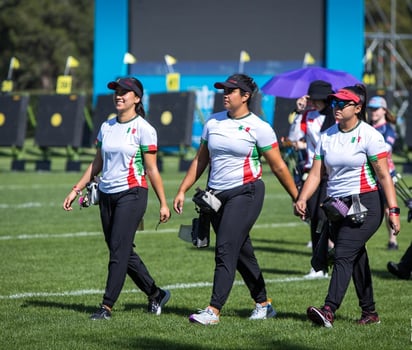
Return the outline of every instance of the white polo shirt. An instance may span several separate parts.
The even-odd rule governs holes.
[[[370,162],[387,156],[387,149],[382,135],[367,123],[360,121],[357,127],[347,132],[340,131],[338,124],[334,125],[321,134],[320,141],[317,146],[315,153],[315,159],[322,159],[329,176],[327,194],[333,197],[345,197],[354,194],[358,194],[378,190],[376,181],[374,171]]]
[[[260,159],[261,154],[270,149],[278,146],[277,138],[273,129],[269,124],[251,112],[246,117],[239,119],[229,117],[227,111],[223,111],[212,115],[206,122],[202,133],[201,142],[207,145],[210,155],[211,168],[208,185],[213,189],[220,190],[229,189],[260,179],[262,175],[262,165]]]
[[[153,151],[157,151],[157,134],[155,129],[141,116],[137,117],[125,123],[118,122],[116,117],[103,123],[97,137],[97,147],[100,147],[103,160],[103,166],[99,188],[103,193],[117,193],[137,186],[149,188],[145,176],[145,171],[143,157],[143,152]]]

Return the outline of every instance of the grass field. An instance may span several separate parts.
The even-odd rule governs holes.
[[[390,260],[398,261],[412,238],[412,223],[406,223],[406,210],[401,202],[403,228],[399,237],[400,251],[386,251],[387,235],[382,226],[368,244],[368,248],[373,275],[377,308],[382,321],[379,325],[359,326],[354,322],[361,315],[352,283],[331,329],[314,327],[306,318],[306,308],[310,305],[321,306],[327,291],[328,280],[305,280],[301,277],[308,272],[311,252],[306,246],[309,239],[309,227],[292,215],[291,202],[276,180],[265,167],[264,179],[267,187],[267,195],[263,211],[251,234],[259,261],[267,283],[268,292],[279,315],[275,319],[253,322],[247,319],[254,306],[246,288],[238,276],[228,301],[223,310],[220,324],[208,327],[188,323],[188,315],[209,304],[214,265],[213,254],[214,236],[211,248],[200,250],[177,238],[180,224],[190,224],[195,213],[189,192],[183,216],[173,215],[171,221],[154,230],[158,219],[158,205],[152,190],[144,223],[145,229],[136,235],[136,248],[160,286],[171,289],[172,297],[159,318],[146,312],[147,299],[128,279],[117,303],[111,321],[90,321],[89,316],[100,303],[106,278],[107,252],[101,233],[97,207],[66,212],[62,208],[62,201],[81,174],[64,172],[64,159],[53,160],[51,172],[36,172],[29,167],[25,172],[10,172],[10,158],[0,156],[0,254],[2,264],[0,278],[0,349],[200,349],[412,349],[412,323],[411,282],[393,279],[386,270],[386,263]],[[177,158],[165,157],[163,176],[170,205],[183,173],[178,172]],[[412,185],[412,176],[405,175],[406,181]]]

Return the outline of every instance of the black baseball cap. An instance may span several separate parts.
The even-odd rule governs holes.
[[[234,75],[232,75],[224,82],[217,82],[213,85],[216,89],[233,88],[238,88],[246,92],[253,93],[252,89],[248,86],[242,81],[240,81],[238,77]]]
[[[316,80],[311,83],[308,89],[308,94],[310,99],[315,100],[327,100],[327,99],[329,95],[335,93],[332,89],[332,85],[329,83],[325,81],[320,80]]]
[[[120,87],[126,90],[134,91],[135,92],[137,96],[142,97],[143,93],[139,86],[137,84],[135,79],[133,78],[121,78],[117,80],[109,82],[107,86],[108,88],[112,90],[116,90],[117,87]]]

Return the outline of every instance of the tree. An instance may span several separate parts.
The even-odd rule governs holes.
[[[17,57],[20,63],[20,69],[14,72],[15,90],[54,90],[57,76],[63,74],[67,57],[73,55],[79,62],[79,66],[72,70],[73,80],[73,91],[90,92],[92,87],[94,16],[94,0],[38,0],[34,1],[24,0],[0,0],[0,81],[6,78],[11,57]]]

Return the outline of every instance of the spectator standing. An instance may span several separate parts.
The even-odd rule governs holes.
[[[392,152],[394,144],[397,138],[396,132],[393,126],[396,122],[396,118],[391,113],[388,109],[386,99],[380,96],[374,96],[369,101],[367,106],[368,110],[368,118],[371,125],[382,134],[386,143],[388,155],[387,158],[389,170],[393,179],[396,179],[396,169],[392,157]],[[389,220],[389,208],[385,203],[385,223],[389,239],[387,246],[388,250],[398,250],[398,245],[397,238],[393,233],[390,227]]]

